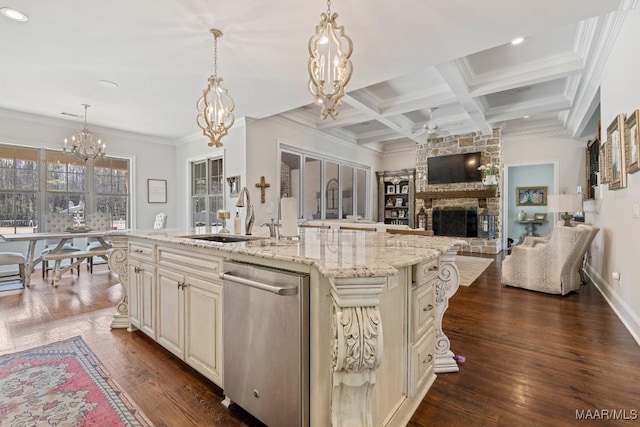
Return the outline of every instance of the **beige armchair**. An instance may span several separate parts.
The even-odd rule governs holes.
[[[565,295],[569,292],[578,289],[581,283],[579,268],[588,245],[592,230],[588,229],[589,226],[571,227],[560,226],[554,229],[547,242],[538,242],[531,246],[519,245],[512,248],[512,253],[505,258],[502,263],[502,283],[511,286],[549,293]]]

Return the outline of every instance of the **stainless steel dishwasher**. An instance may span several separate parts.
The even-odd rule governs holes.
[[[276,427],[309,426],[309,275],[227,260],[224,264],[223,276],[224,384],[225,404],[236,403],[266,425]]]

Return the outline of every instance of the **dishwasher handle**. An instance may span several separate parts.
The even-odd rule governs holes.
[[[224,280],[225,280],[239,284],[249,286],[257,289],[266,291],[282,296],[287,296],[296,295],[298,292],[298,286],[279,286],[267,284],[244,278],[233,275],[227,272],[224,272],[219,275]]]

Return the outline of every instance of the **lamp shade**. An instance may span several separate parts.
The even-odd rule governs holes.
[[[548,195],[547,200],[547,208],[549,212],[564,212],[571,213],[578,212],[582,211],[582,194],[560,194],[558,195]]]

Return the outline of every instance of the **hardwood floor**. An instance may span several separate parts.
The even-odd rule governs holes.
[[[591,416],[596,425],[625,426],[636,425],[640,403],[640,348],[592,284],[587,285],[578,292],[562,297],[502,286],[499,282],[502,254],[470,287],[461,287],[451,301],[444,320],[444,329],[451,341],[452,350],[466,358],[458,373],[440,374],[411,421],[409,426],[568,426],[589,422],[576,420],[576,410]],[[80,279],[67,273],[55,289],[36,272],[32,277],[32,288],[25,290],[0,292],[0,354],[10,353],[78,335],[82,336],[115,379],[157,426],[249,426],[260,425],[251,416],[235,406],[230,411],[221,405],[223,391],[141,333],[109,328],[112,313],[121,296],[121,287],[114,276],[102,265],[96,267],[93,276],[83,270]],[[628,420],[602,419],[603,410],[614,411]]]

